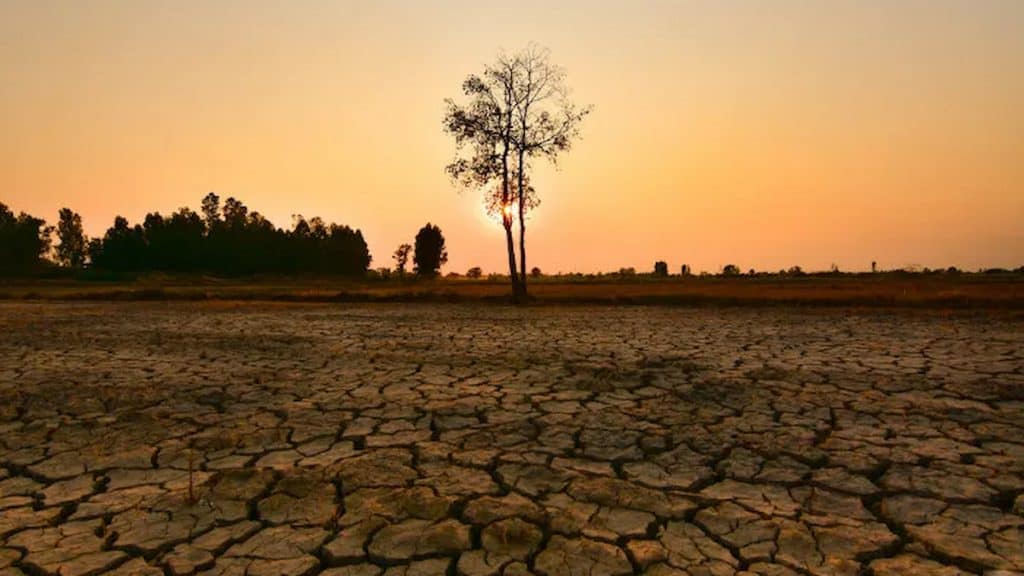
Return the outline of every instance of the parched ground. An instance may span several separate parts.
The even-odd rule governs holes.
[[[624,575],[629,574],[1007,574],[1024,572],[1024,321],[996,316],[754,309],[552,308],[521,310],[492,306],[129,303],[120,304],[0,303],[0,574],[329,574],[335,576],[462,574]]]

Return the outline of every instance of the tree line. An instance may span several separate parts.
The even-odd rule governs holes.
[[[207,273],[227,276],[265,273],[276,274],[301,274],[364,275],[372,259],[361,230],[326,222],[318,217],[307,219],[296,215],[291,230],[280,229],[256,211],[250,211],[242,201],[230,197],[222,203],[218,194],[210,193],[202,200],[200,214],[186,207],[167,216],[154,212],[147,214],[142,223],[131,224],[120,215],[102,237],[87,240],[83,232],[81,216],[67,208],[60,210],[56,230],[43,220],[23,213],[16,215],[0,202],[0,274],[15,275],[35,272],[46,266],[55,230],[59,243],[54,251],[57,262],[64,267],[76,269],[87,267],[97,270],[130,273],[153,271],[184,273]]]

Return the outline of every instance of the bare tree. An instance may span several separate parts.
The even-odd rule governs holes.
[[[520,291],[522,298],[526,296],[527,263],[525,238],[526,222],[526,213],[530,206],[529,197],[531,190],[528,172],[531,167],[530,161],[538,158],[557,164],[558,156],[571,148],[572,141],[579,137],[582,120],[592,111],[590,106],[578,107],[569,100],[569,91],[565,83],[565,70],[551,63],[548,50],[531,45],[514,57],[515,69],[512,75],[513,81],[515,128],[512,137],[517,159],[516,173],[517,179],[517,192],[516,205],[518,210],[519,236]]]
[[[446,169],[454,180],[464,186],[483,190],[488,213],[499,216],[506,234],[506,245],[514,299],[518,302],[526,298],[525,221],[527,212],[539,205],[539,199],[529,179],[530,160],[541,158],[554,162],[579,134],[580,123],[589,112],[589,108],[577,108],[569,100],[562,69],[549,63],[547,51],[532,46],[512,55],[500,54],[494,64],[485,67],[482,76],[470,75],[463,84],[463,94],[469,98],[468,104],[459,104],[446,99],[445,130],[454,136],[460,155]],[[512,227],[517,218],[519,222],[519,266],[517,270]]]
[[[447,167],[448,174],[457,182],[467,188],[484,190],[484,201],[489,213],[499,215],[505,232],[508,262],[514,297],[518,299],[519,287],[512,231],[513,217],[512,203],[514,196],[510,184],[510,158],[513,151],[512,137],[514,106],[513,62],[501,56],[496,64],[485,67],[482,75],[471,75],[463,82],[462,92],[470,100],[465,104],[458,104],[447,98],[444,122],[445,131],[453,136],[460,154]]]

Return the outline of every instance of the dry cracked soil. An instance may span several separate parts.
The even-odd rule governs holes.
[[[0,574],[422,575],[833,574],[1015,574],[1024,568],[1024,321],[998,316],[773,309],[567,308],[511,309],[492,306],[398,305],[347,306],[198,303],[0,303]]]

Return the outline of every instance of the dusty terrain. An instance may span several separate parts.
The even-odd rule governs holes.
[[[518,310],[495,306],[226,304],[226,303],[0,303],[0,574],[327,574],[338,576],[461,574],[877,574],[1011,574],[1024,569],[1024,321],[996,315],[733,309],[583,307]]]

